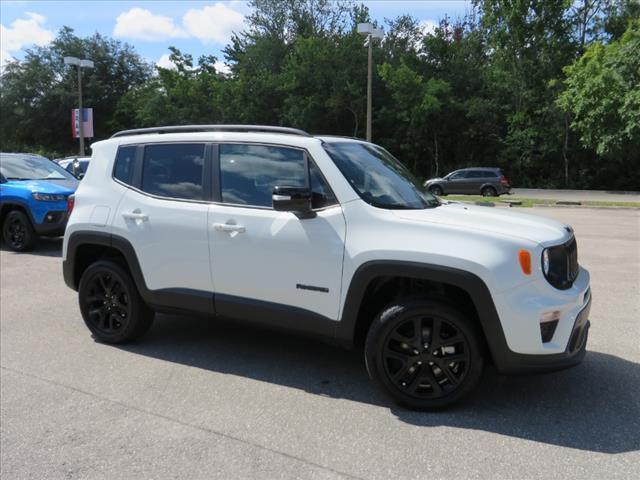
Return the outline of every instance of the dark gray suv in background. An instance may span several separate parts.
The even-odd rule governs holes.
[[[431,193],[439,196],[449,194],[468,194],[488,196],[498,196],[504,194],[510,193],[511,188],[510,183],[500,168],[465,168],[450,173],[443,178],[436,178],[427,180],[424,184]]]

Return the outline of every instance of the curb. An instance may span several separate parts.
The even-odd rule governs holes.
[[[620,210],[640,210],[640,207],[634,206],[614,206],[592,205],[587,205],[576,202],[571,203],[540,204],[533,204],[532,207],[555,208],[589,209]],[[502,202],[498,203],[494,202],[468,201],[463,201],[458,200],[449,202],[456,203],[471,204],[479,206],[505,208],[528,208],[526,207],[521,207],[521,202],[516,203]]]

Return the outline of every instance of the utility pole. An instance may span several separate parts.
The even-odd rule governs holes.
[[[94,68],[94,64],[91,60],[85,59],[81,59],[74,57],[64,57],[64,63],[70,65],[75,65],[77,68],[78,96],[78,106],[79,128],[79,156],[85,156],[84,139],[83,105],[82,102],[82,77],[81,68]]]
[[[382,28],[376,28],[370,23],[359,23],[357,27],[358,33],[366,36],[366,40],[368,48],[368,65],[367,88],[367,102],[366,125],[366,140],[371,143],[372,140],[372,89],[373,67],[373,39],[382,39],[384,35],[384,32]]]

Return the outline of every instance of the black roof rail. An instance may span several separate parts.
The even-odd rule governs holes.
[[[177,126],[168,126],[144,128],[127,130],[117,132],[110,137],[112,138],[155,133],[159,134],[176,133],[201,132],[251,132],[287,134],[311,137],[309,133],[299,129],[285,127],[262,125],[181,125]]]

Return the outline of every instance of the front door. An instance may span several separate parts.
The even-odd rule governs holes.
[[[338,318],[344,246],[346,229],[342,210],[319,171],[303,150],[278,146],[242,144],[219,144],[219,177],[215,182],[219,187],[220,203],[210,206],[208,219],[217,314],[234,317],[264,312],[281,312],[283,317],[292,318],[308,316],[333,320]],[[272,190],[276,186],[311,186],[314,193],[314,205],[317,215],[313,218],[301,219],[291,212],[277,212],[272,209]]]

